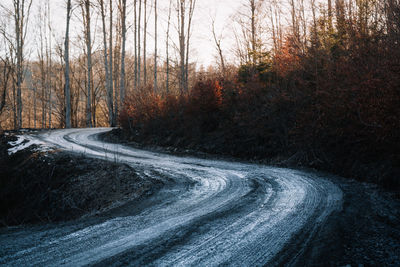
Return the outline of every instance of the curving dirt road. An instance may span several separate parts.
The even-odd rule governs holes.
[[[53,146],[94,157],[117,161],[148,170],[148,174],[169,184],[138,206],[132,207],[132,213],[117,214],[105,220],[88,219],[84,222],[37,226],[8,232],[0,236],[0,265],[23,266],[52,266],[65,265],[69,266],[92,265],[107,266],[111,265],[202,266],[228,265],[239,266],[262,266],[266,264],[295,264],[310,240],[331,213],[342,206],[342,191],[330,181],[302,171],[276,168],[261,165],[180,157],[140,150],[116,144],[105,143],[97,139],[97,134],[111,130],[108,128],[97,128],[93,129],[80,129],[58,130],[31,137]]]

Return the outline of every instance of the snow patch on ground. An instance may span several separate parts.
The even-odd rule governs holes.
[[[10,145],[14,147],[19,145],[26,139],[22,136],[17,136],[16,135],[17,139],[16,141],[10,141],[9,144]]]
[[[38,145],[39,147],[34,151],[38,151],[43,152],[51,150],[51,148],[45,143],[37,139],[34,139],[29,136],[23,135],[16,135],[17,139],[18,140],[9,142],[9,145],[13,147],[8,149],[8,154],[11,155],[17,152],[25,149],[33,145]]]

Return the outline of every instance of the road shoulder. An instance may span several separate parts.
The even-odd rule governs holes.
[[[375,185],[337,177],[333,177],[332,180],[340,187],[343,192],[344,197],[342,210],[332,213],[313,239],[310,245],[303,256],[299,261],[299,265],[312,266],[400,266],[400,202],[394,193],[385,191]]]

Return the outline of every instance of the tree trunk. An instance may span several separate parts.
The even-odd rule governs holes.
[[[255,0],[250,0],[251,16],[251,40],[252,64],[255,65],[256,63],[256,31],[255,14],[256,8],[255,4]]]
[[[272,6],[272,2],[269,7],[270,11],[270,19],[272,31],[273,47],[273,52],[276,56],[277,49],[278,51],[277,45],[277,41],[276,30],[274,20]]]
[[[34,129],[38,128],[37,127],[37,123],[36,125],[37,119],[37,90],[36,86],[32,89],[34,89]]]
[[[137,29],[138,37],[138,73],[138,85],[140,88],[141,84],[141,40],[140,36],[141,18],[141,14],[142,0],[139,0],[139,6],[138,23],[138,31]]]
[[[189,9],[190,10],[186,11],[186,0],[180,0],[180,4],[178,8],[178,29],[179,43],[180,63],[179,88],[182,95],[183,92],[187,93],[188,91],[189,54],[189,49],[191,30],[191,26],[196,0],[189,0]],[[186,13],[188,13],[188,22],[187,29],[185,23],[186,17]]]
[[[296,5],[295,4],[294,0],[291,0],[290,4],[291,6],[291,10],[292,26],[292,30],[293,36],[296,42],[298,42],[299,34],[297,19]]]
[[[169,4],[168,19],[167,29],[166,36],[166,93],[168,96],[169,92],[169,38],[170,24],[171,14],[172,0],[170,0]]]
[[[328,23],[329,31],[330,33],[333,29],[333,20],[332,5],[331,0],[328,0]]]
[[[122,107],[124,103],[125,93],[125,56],[126,36],[126,0],[122,0],[122,13],[121,17],[122,23],[122,42],[121,61],[120,81],[120,104]]]
[[[49,129],[51,129],[52,125],[52,101],[51,103],[52,95],[51,85],[51,81],[50,79],[49,90],[49,104],[48,102],[49,106]]]
[[[46,128],[47,115],[46,108],[46,101],[47,97],[46,92],[46,73],[44,61],[45,56],[44,39],[43,27],[42,20],[44,20],[44,16],[41,12],[40,15],[40,31],[39,35],[40,41],[40,50],[38,50],[38,54],[40,71],[40,75],[41,97],[41,110],[42,114],[41,123],[41,127],[42,129]]]
[[[136,91],[138,84],[138,61],[137,44],[137,31],[138,33],[137,24],[137,0],[134,0],[134,88]]]
[[[88,127],[92,127],[92,123],[91,104],[91,94],[92,72],[91,51],[91,41],[90,20],[90,0],[85,0],[86,23],[86,35],[87,57],[87,90],[86,111],[86,126]]]
[[[190,42],[191,30],[192,21],[196,0],[190,0],[189,13],[188,26],[187,30],[186,45],[186,52],[185,61],[186,59],[185,68],[185,90],[187,93],[188,89],[189,63]]]
[[[224,77],[226,72],[225,65],[225,61],[223,55],[221,44],[221,38],[222,37],[218,38],[215,30],[215,21],[213,18],[212,23],[212,33],[213,37],[217,50],[220,59],[222,74]]]
[[[48,113],[49,125],[49,129],[51,129],[52,123],[52,75],[53,71],[52,66],[52,44],[51,40],[52,38],[51,34],[50,15],[50,3],[49,1],[46,3],[47,7],[47,16],[48,22],[47,20],[48,36],[48,48],[46,43],[47,50],[46,48],[47,66],[47,81],[46,86],[47,84],[48,98]]]
[[[105,74],[107,98],[107,104],[109,120],[109,125],[112,126],[114,121],[113,116],[113,96],[110,83],[111,84],[112,83],[111,78],[109,72],[109,68],[107,52],[107,40],[106,29],[105,18],[104,5],[104,1],[100,0],[100,5],[102,21],[103,33],[104,58]]]
[[[0,96],[0,116],[6,104],[7,88],[8,90],[10,76],[12,75],[11,72],[12,68],[10,64],[8,59],[4,60],[3,58],[2,60],[3,64],[2,75],[2,82],[1,80],[2,88],[2,92]],[[0,128],[1,130],[1,126],[0,124]]]
[[[113,111],[111,125],[113,127],[115,127],[117,123],[118,110],[116,106],[112,104],[113,102],[114,87],[113,86],[113,45],[112,41],[113,37],[113,11],[112,0],[110,0],[109,3],[110,7],[109,8],[109,12],[110,16],[109,20],[109,30],[110,34],[109,41],[109,62],[108,60],[109,67],[109,80],[111,103],[112,107],[111,110]]]
[[[118,116],[119,112],[119,84],[118,80],[119,74],[118,70],[120,69],[119,61],[120,59],[121,37],[121,34],[117,34],[116,35],[115,45],[114,48],[115,48],[114,53],[114,63],[113,61],[114,67],[114,72],[113,76],[114,86],[114,116],[115,120]],[[117,24],[116,31],[118,33],[120,32],[120,16],[119,16]]]
[[[155,43],[155,47],[154,51],[155,55],[154,56],[154,92],[156,95],[157,91],[157,37],[158,39],[157,32],[157,0],[154,0],[154,8],[155,30],[155,39],[154,37]]]
[[[14,129],[17,129],[18,125],[17,127],[17,117],[16,100],[16,84],[17,83],[13,82],[13,123]]]
[[[15,26],[17,42],[17,106],[16,111],[17,109],[17,127],[19,130],[22,126],[22,102],[21,95],[22,73],[22,54],[23,50],[22,49],[21,38],[22,32],[21,34],[22,29],[21,24],[20,1],[18,0],[16,1],[17,3],[15,13],[16,18],[15,21],[16,25]],[[14,3],[15,6],[15,1]]]
[[[92,111],[91,109],[92,121],[92,127],[96,127],[96,92],[94,82],[93,66],[91,69],[91,75],[92,79],[91,84],[91,98],[92,102],[91,105]]]
[[[25,33],[24,29],[25,15],[25,1],[15,0],[13,1],[14,9],[15,35],[16,43],[17,70],[16,74],[17,78],[17,84],[16,111],[17,123],[16,128],[19,129],[22,127],[22,94],[21,90],[23,79],[23,49]]]
[[[145,87],[147,83],[147,70],[146,53],[147,43],[146,45],[147,33],[147,0],[144,0],[144,17],[143,24],[144,22],[143,40],[143,83]]]
[[[180,6],[179,10],[178,19],[180,14],[180,28],[179,32],[180,50],[180,77],[179,86],[180,92],[182,95],[185,89],[185,84],[185,2],[184,0],[180,0]]]
[[[67,5],[67,12],[66,31],[64,44],[65,50],[64,54],[65,68],[64,74],[65,80],[64,94],[65,100],[65,123],[66,123],[65,127],[67,128],[71,128],[71,98],[70,87],[69,66],[69,30],[71,14],[71,0],[68,0]],[[35,126],[36,124],[36,109],[35,111]],[[35,105],[35,110],[36,108],[36,103]]]
[[[46,80],[45,73],[44,60],[43,43],[41,43],[41,51],[42,55],[40,60],[41,78],[41,85],[42,93],[41,91],[42,110],[42,129],[46,128],[46,96],[45,92],[46,88],[45,82]]]

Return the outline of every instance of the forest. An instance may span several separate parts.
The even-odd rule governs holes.
[[[54,12],[50,0],[9,0],[0,4],[0,129],[93,127],[118,126],[120,137],[135,142],[166,147],[175,147],[262,161],[278,165],[310,167],[379,184],[394,189],[399,188],[400,158],[400,0],[286,0],[242,0],[239,8],[227,18],[223,31],[217,24],[217,17],[199,18],[198,6],[202,0],[159,1],[155,0],[67,0]],[[193,36],[200,23],[207,24],[212,47],[199,48]],[[215,55],[215,60],[207,66],[196,63],[196,52]],[[64,12],[66,28],[60,28],[50,17],[58,16],[57,12]]]

